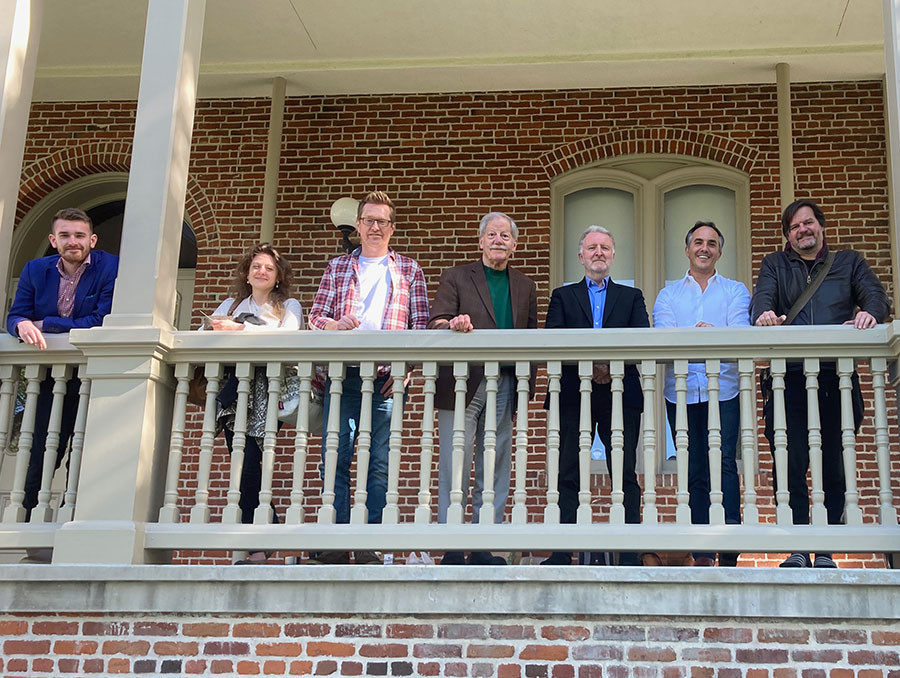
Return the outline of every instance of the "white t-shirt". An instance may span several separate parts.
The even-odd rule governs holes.
[[[360,322],[359,330],[382,330],[382,324],[390,286],[390,273],[388,265],[388,254],[381,257],[374,258],[359,256],[359,300],[361,308],[357,317]]]
[[[246,323],[243,329],[251,331],[278,329],[294,330],[305,329],[302,307],[296,299],[289,299],[284,302],[284,310],[283,317],[279,319],[274,312],[270,302],[259,306],[253,300],[251,296],[240,302],[230,315],[234,317],[246,312],[252,313],[265,322],[265,325],[255,325],[251,323]],[[213,315],[225,315],[229,313],[234,302],[233,298],[229,297],[214,311]]]

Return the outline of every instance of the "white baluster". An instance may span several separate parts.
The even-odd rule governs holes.
[[[579,477],[578,507],[575,521],[579,524],[591,524],[593,516],[591,502],[591,476],[590,469],[593,438],[593,429],[591,413],[591,405],[593,366],[593,361],[583,360],[578,362],[580,406],[579,413],[579,444],[578,455]]]
[[[875,438],[879,483],[879,522],[883,525],[898,525],[898,511],[893,505],[893,495],[891,487],[890,468],[890,440],[888,427],[886,397],[885,392],[886,384],[885,373],[887,369],[887,361],[883,358],[871,358],[871,365],[873,392]]]
[[[311,399],[311,388],[314,366],[311,362],[297,364],[297,370],[300,381],[300,398],[294,443],[292,482],[290,498],[290,505],[286,511],[285,524],[301,524],[305,522],[305,514],[302,503],[309,443],[310,429],[309,415]]]
[[[452,446],[453,444],[450,501],[447,512],[447,524],[463,524],[463,501],[462,484],[465,429],[465,413],[466,381],[468,374],[468,364],[463,362],[454,362],[453,367],[453,373],[455,380],[455,395]],[[467,474],[470,469],[466,469]]]
[[[723,503],[722,478],[721,426],[719,404],[719,389],[720,361],[716,359],[708,359],[705,364],[708,383],[707,387],[708,399],[708,462],[710,477],[710,501],[709,520],[710,524],[725,524],[725,516]]]
[[[190,523],[208,523],[210,519],[209,500],[209,487],[214,443],[217,426],[217,404],[216,397],[219,391],[223,372],[222,367],[219,363],[205,363],[204,374],[207,380],[206,395],[198,458],[197,487],[195,493],[195,501],[190,513]]]
[[[774,462],[777,478],[775,497],[776,501],[776,521],[778,525],[789,525],[793,524],[792,512],[789,504],[787,440],[784,391],[785,387],[784,377],[786,366],[784,359],[777,358],[770,361],[770,369],[772,377],[773,401],[773,440],[775,445],[774,456]]]
[[[418,524],[429,524],[432,518],[431,505],[431,474],[434,450],[434,397],[436,389],[437,363],[433,361],[425,361],[422,366],[424,395],[420,457],[418,502],[415,512],[414,521]]]
[[[241,522],[240,496],[240,484],[242,473],[247,433],[249,400],[255,369],[250,363],[242,362],[235,365],[235,375],[238,381],[236,409],[234,423],[234,433],[229,472],[229,485],[227,493],[227,502],[222,513],[222,524],[237,524]]]
[[[91,382],[90,378],[81,378],[80,382],[78,406],[73,432],[70,453],[67,488],[62,505],[58,512],[58,522],[67,522],[73,520],[77,499],[77,491],[79,483],[81,462],[85,436],[87,414],[90,398]],[[86,364],[79,367],[82,373],[86,371]]]
[[[483,457],[483,485],[482,498],[483,502],[478,517],[478,522],[482,524],[491,524],[495,522],[494,491],[496,457],[497,401],[499,370],[499,364],[495,361],[485,363],[484,368],[486,391],[486,400],[484,420]]]
[[[18,378],[18,369],[13,365],[0,365],[0,454],[5,453],[9,440],[9,436],[13,418],[13,411]]]
[[[341,422],[340,415],[342,388],[344,376],[343,371],[343,362],[330,362],[328,368],[330,383],[330,392],[325,397],[330,398],[327,425],[327,438],[325,442],[325,470],[322,491],[322,503],[319,509],[317,520],[317,524],[334,524],[336,520],[336,511],[334,506],[335,496],[335,482],[339,442],[338,438]]]
[[[158,519],[159,523],[178,523],[180,518],[177,506],[178,496],[178,483],[180,472],[183,452],[185,425],[185,415],[190,379],[192,375],[191,364],[184,362],[176,364],[174,372],[176,380],[175,398],[174,402],[165,489],[163,505],[160,510]]]
[[[31,454],[37,405],[40,391],[41,374],[44,366],[37,364],[30,364],[25,367],[26,391],[26,401],[21,424],[16,459],[15,474],[9,503],[4,511],[3,522],[8,523],[23,522],[26,511],[23,505],[25,480]]]
[[[743,513],[743,524],[759,524],[759,519],[755,479],[758,472],[758,462],[756,456],[756,394],[753,387],[754,381],[755,367],[753,359],[742,359],[738,361],[740,392],[740,445],[744,474]]]
[[[811,479],[811,497],[812,505],[811,512],[813,525],[827,525],[827,512],[824,504],[822,439],[818,394],[818,377],[820,366],[819,360],[815,358],[806,358],[804,362],[804,374],[806,378],[808,442]]]
[[[843,459],[846,485],[845,502],[845,519],[847,525],[862,525],[862,510],[858,503],[859,495],[857,488],[857,460],[855,444],[855,426],[852,403],[852,383],[851,376],[854,370],[854,362],[852,358],[840,358],[837,362],[841,400],[841,418]]]
[[[376,368],[373,362],[365,362],[360,365],[361,391],[361,399],[359,423],[359,431],[357,441],[356,489],[354,495],[354,502],[350,514],[350,524],[366,524],[368,520],[368,514],[366,506],[367,496],[367,482],[370,459],[370,455],[372,424],[372,405]]]
[[[31,523],[51,522],[52,518],[52,509],[50,505],[52,482],[58,456],[64,401],[67,390],[67,383],[72,371],[70,365],[54,364],[50,372],[53,380],[51,410],[46,435],[40,486],[37,503],[33,509],[30,518]]]
[[[610,524],[624,524],[625,520],[624,494],[623,487],[624,452],[624,418],[623,414],[624,368],[624,360],[611,360],[609,369],[611,378],[612,409],[611,416],[611,449],[606,452],[612,455],[612,483],[610,517]]]
[[[559,471],[559,452],[560,440],[559,429],[560,425],[559,412],[559,401],[561,369],[561,361],[547,361],[549,405],[547,413],[547,476],[548,480],[547,501],[544,511],[544,523],[549,524],[559,524],[560,517],[558,481]]]
[[[677,488],[676,524],[691,524],[691,518],[689,502],[688,477],[689,473],[688,452],[689,441],[686,396],[687,387],[686,382],[688,370],[688,360],[674,360],[673,370],[675,378],[676,408],[674,441],[676,450]]]
[[[527,520],[527,512],[526,501],[527,497],[526,482],[528,454],[529,395],[530,363],[520,361],[516,363],[517,397],[515,444],[515,479],[514,502],[512,513],[512,524],[525,524]]]
[[[655,360],[643,360],[640,367],[642,378],[642,388],[644,401],[643,422],[644,485],[642,523],[655,523],[659,521],[656,490],[657,446],[655,405],[657,401],[656,384],[657,366]]]
[[[268,395],[261,464],[261,482],[258,505],[254,511],[253,524],[271,524],[273,516],[272,502],[273,494],[273,480],[276,442],[278,430],[278,415],[283,375],[283,368],[281,362],[269,362],[266,368],[266,373],[268,385]]]
[[[391,372],[395,377],[393,383],[393,404],[391,420],[391,429],[389,441],[388,484],[386,496],[386,503],[381,521],[385,524],[397,524],[399,520],[399,483],[400,463],[402,455],[402,433],[406,366],[405,362],[391,362]]]

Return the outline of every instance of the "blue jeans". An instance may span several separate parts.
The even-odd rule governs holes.
[[[350,467],[359,430],[362,380],[357,366],[346,367],[340,404],[340,416],[338,440],[338,455],[334,486],[336,518],[337,523],[350,523]],[[367,495],[368,523],[380,523],[383,509],[386,504],[390,427],[394,398],[382,395],[381,390],[388,377],[375,378],[371,412],[372,425],[369,463],[367,481]],[[323,433],[321,475],[324,479],[328,418],[329,420],[331,379],[327,379],[326,394],[323,407]]]
[[[688,429],[688,485],[692,524],[709,524],[710,478],[708,452],[708,401],[687,405]],[[740,483],[737,469],[736,454],[740,417],[739,395],[729,400],[719,402],[721,433],[721,483],[726,524],[737,524],[741,523],[740,506]],[[675,426],[676,404],[666,401],[667,416],[672,435],[675,436]],[[715,554],[702,553],[694,556],[714,556]]]

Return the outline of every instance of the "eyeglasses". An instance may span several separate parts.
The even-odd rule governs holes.
[[[378,219],[370,217],[362,217],[359,221],[367,227],[371,227],[377,224],[379,228],[384,229],[393,222],[390,220]]]

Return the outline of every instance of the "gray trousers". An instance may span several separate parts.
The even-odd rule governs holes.
[[[516,380],[513,370],[502,369],[499,376],[496,408],[497,416],[495,453],[494,495],[494,523],[502,523],[510,486],[512,417],[516,396]],[[479,522],[484,484],[484,430],[486,403],[486,383],[483,379],[465,412],[465,430],[462,473],[462,504],[464,513],[468,503],[470,471],[474,455],[475,473],[474,487],[472,494],[473,522]],[[454,428],[454,410],[439,409],[439,468],[438,491],[438,523],[446,523],[452,483],[453,436]]]

